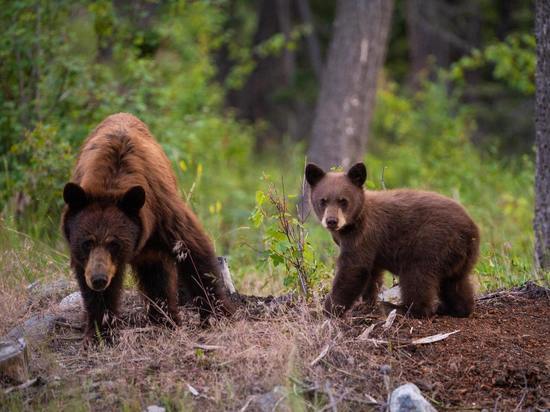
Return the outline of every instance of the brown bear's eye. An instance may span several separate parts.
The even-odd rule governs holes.
[[[325,198],[321,198],[320,201],[320,206],[322,207],[326,206],[327,203],[327,199]]]
[[[347,205],[348,201],[344,198],[340,198],[339,200],[338,198],[338,204],[342,207],[348,206]]]
[[[112,255],[116,255],[120,251],[121,247],[120,243],[115,241],[108,243],[107,248]]]
[[[93,246],[94,242],[90,239],[89,239],[82,242],[81,247],[82,251],[87,254],[90,252]]]

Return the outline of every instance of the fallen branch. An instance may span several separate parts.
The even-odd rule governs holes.
[[[388,315],[383,327],[384,330],[388,330],[393,325],[393,321],[394,323],[396,317],[397,311],[396,309],[393,309]]]
[[[428,344],[440,341],[445,339],[452,335],[457,333],[461,331],[460,330],[456,330],[451,332],[439,334],[434,335],[422,338],[420,338],[412,340],[411,344],[416,345],[424,344]]]
[[[326,356],[330,349],[331,345],[329,344],[327,344],[323,349],[319,355],[310,363],[310,367],[311,367],[315,366],[318,362]]]

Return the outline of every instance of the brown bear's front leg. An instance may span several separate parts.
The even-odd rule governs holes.
[[[133,265],[138,278],[140,288],[146,297],[149,317],[154,323],[170,325],[180,325],[180,319],[177,305],[178,301],[177,288],[177,275],[175,266],[167,254],[154,250],[148,250],[141,253],[139,258]]]
[[[343,263],[339,257],[338,266],[331,293],[325,298],[324,309],[326,314],[334,316],[342,316],[353,304],[361,294],[365,288],[365,283],[368,278],[368,270],[362,267],[347,265],[345,259]]]
[[[113,278],[110,285],[103,292],[97,292],[89,288],[86,283],[83,269],[76,269],[76,276],[80,289],[85,309],[86,309],[87,318],[84,338],[86,343],[91,343],[95,342],[99,339],[103,339],[108,342],[112,342],[112,335],[111,330],[118,313],[118,311],[123,280],[123,271],[119,271]]]

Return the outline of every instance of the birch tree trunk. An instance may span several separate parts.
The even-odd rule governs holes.
[[[550,271],[550,0],[536,0],[536,12],[535,31],[537,43],[536,102],[536,116],[535,120],[536,140],[536,166],[535,189],[535,216],[534,221],[535,243],[535,260],[537,268],[546,271]]]
[[[340,165],[346,168],[363,158],[366,148],[369,126],[375,103],[377,78],[384,61],[393,7],[393,0],[338,0],[332,40],[329,47],[327,62],[323,73],[320,94],[318,99],[308,154],[308,160],[324,168]]]

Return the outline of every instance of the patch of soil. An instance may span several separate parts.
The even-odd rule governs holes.
[[[310,306],[284,298],[280,303],[286,310],[274,310],[273,300],[254,299],[246,305],[252,313],[245,311],[233,320],[222,320],[205,329],[200,327],[198,316],[192,310],[182,309],[183,326],[173,330],[152,325],[146,319],[142,302],[135,295],[127,293],[124,315],[118,330],[114,345],[83,349],[80,340],[80,312],[64,313],[66,321],[57,328],[47,349],[33,350],[34,375],[41,375],[46,383],[39,387],[30,387],[17,394],[27,409],[55,405],[61,410],[76,399],[83,399],[91,410],[143,410],[153,403],[177,410],[292,410],[298,401],[308,410],[336,407],[340,410],[384,410],[390,391],[406,382],[413,382],[438,410],[550,410],[550,294],[548,289],[528,283],[524,287],[492,293],[478,299],[473,317],[467,318],[437,317],[421,321],[397,314],[391,325],[386,325],[387,315],[381,308],[373,313],[359,307],[345,320],[328,320],[322,317],[320,304]],[[427,344],[413,344],[414,339],[457,331],[443,340]],[[0,392],[0,403],[15,401]],[[264,313],[257,308],[265,303],[269,307]],[[368,337],[362,332],[371,327]]]
[[[416,383],[421,390],[444,406],[458,409],[483,407],[495,410],[511,410],[539,408],[548,410],[550,406],[550,305],[549,296],[525,293],[505,294],[489,299],[479,301],[474,315],[467,319],[437,317],[427,321],[407,320],[400,326],[396,338],[398,342],[414,336],[427,336],[457,330],[461,331],[440,342],[418,346],[407,346],[403,348],[403,355],[398,355],[401,378]]]

